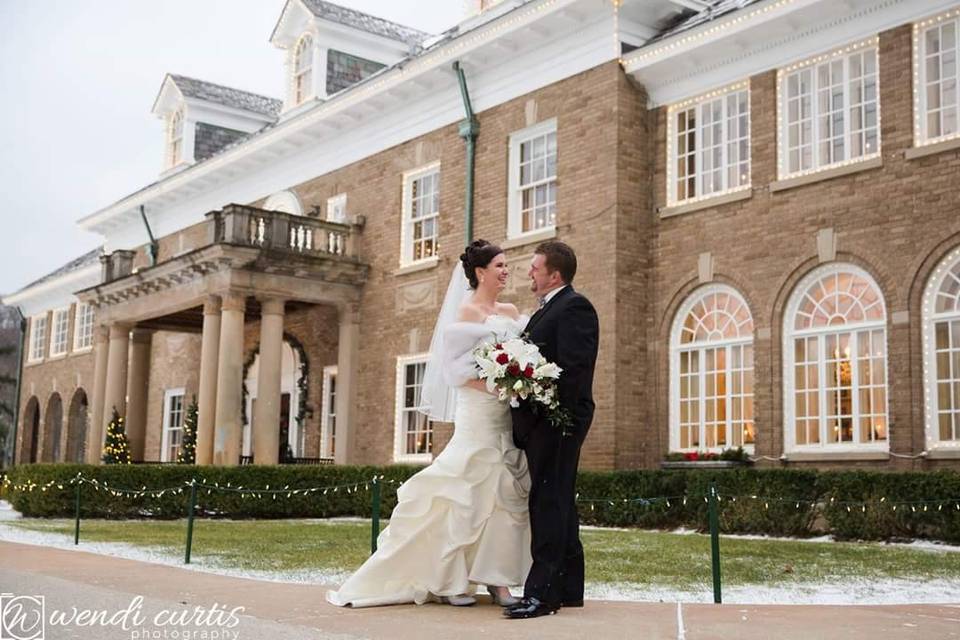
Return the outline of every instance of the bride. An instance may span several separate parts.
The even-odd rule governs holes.
[[[528,505],[529,479],[525,455],[514,446],[509,405],[486,391],[484,383],[479,380],[472,352],[483,341],[498,341],[519,335],[528,321],[514,306],[497,301],[509,275],[505,256],[499,247],[479,239],[466,248],[454,272],[434,330],[430,358],[424,374],[420,410],[434,420],[455,423],[454,436],[432,464],[410,478],[397,491],[398,502],[387,527],[378,538],[378,550],[336,591],[327,592],[327,600],[335,605],[360,607],[439,600],[454,605],[472,605],[477,585],[485,585],[495,602],[504,607],[516,602],[507,587],[522,585],[531,565]]]

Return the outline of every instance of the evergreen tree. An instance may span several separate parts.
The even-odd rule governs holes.
[[[195,464],[197,429],[198,405],[195,395],[187,410],[182,429],[182,441],[180,449],[178,453],[177,462],[181,464]]]
[[[114,406],[111,420],[108,426],[105,444],[103,450],[102,461],[106,464],[131,464],[131,459],[129,444],[125,432],[124,419],[119,414]]]

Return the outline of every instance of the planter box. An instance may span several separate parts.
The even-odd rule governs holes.
[[[660,466],[664,469],[715,469],[738,468],[752,465],[753,463],[747,460],[702,460],[700,461],[661,461]]]

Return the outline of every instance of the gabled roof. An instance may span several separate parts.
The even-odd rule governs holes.
[[[21,288],[20,291],[25,290],[67,274],[81,269],[88,266],[99,263],[99,257],[102,252],[102,247],[98,247],[74,259],[55,270],[32,282]]]
[[[322,0],[302,0],[303,4],[317,17],[358,29],[377,35],[409,44],[419,44],[431,36],[430,34],[346,7]]]
[[[255,112],[276,119],[279,115],[282,105],[282,101],[257,94],[225,86],[180,75],[169,74],[170,78],[186,98],[195,98],[238,109]]]
[[[705,0],[712,6],[699,12],[683,15],[673,24],[668,26],[655,37],[651,42],[669,37],[704,24],[724,15],[756,3],[761,0]]]

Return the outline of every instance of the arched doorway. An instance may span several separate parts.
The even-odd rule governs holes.
[[[63,416],[62,401],[59,393],[54,392],[48,401],[44,417],[43,442],[41,461],[46,462],[58,462],[61,457],[60,441],[62,432],[62,422]]]
[[[40,420],[40,412],[38,399],[35,396],[30,398],[26,405],[23,416],[23,423],[24,434],[22,440],[20,459],[21,463],[36,463],[38,460],[38,444]]]
[[[302,457],[304,448],[303,434],[297,422],[296,417],[300,391],[299,382],[301,375],[300,356],[286,339],[282,347],[281,382],[281,412],[279,425],[280,459],[287,457]],[[259,353],[247,370],[245,384],[248,394],[246,401],[246,420],[243,427],[242,456],[250,456],[254,453],[251,433],[256,403],[259,366]]]
[[[86,392],[81,388],[76,390],[71,401],[68,414],[68,424],[67,445],[65,461],[69,462],[80,463],[84,462],[85,447],[88,423],[88,401]]]

